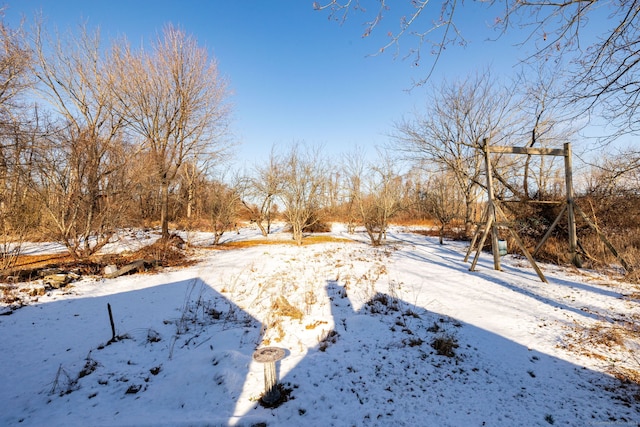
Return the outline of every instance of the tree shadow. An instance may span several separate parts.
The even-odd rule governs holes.
[[[413,251],[403,251],[398,254],[399,257],[426,263],[462,273],[473,275],[555,308],[576,314],[589,319],[601,319],[600,315],[586,310],[581,306],[573,306],[561,300],[540,293],[538,286],[523,286],[522,281],[510,281],[509,276],[516,276],[523,279],[531,280],[536,284],[543,286],[559,286],[569,289],[576,289],[600,295],[604,297],[618,299],[623,297],[623,293],[587,285],[582,283],[574,282],[555,277],[547,277],[549,284],[543,284],[532,268],[525,269],[512,266],[505,262],[501,263],[502,271],[497,274],[484,272],[488,270],[494,273],[492,257],[490,253],[483,253],[480,258],[475,272],[469,272],[470,263],[464,263],[462,254],[454,249],[434,244],[421,244],[411,240],[401,238],[397,240],[414,245],[417,249]]]
[[[256,406],[241,419],[246,426],[263,422],[269,425],[429,425],[459,426],[464,425],[520,425],[525,419],[527,425],[593,425],[601,423],[635,423],[640,421],[640,414],[630,397],[621,397],[618,381],[610,377],[525,346],[467,323],[410,304],[392,295],[377,293],[371,296],[360,309],[355,310],[349,298],[348,289],[334,281],[327,281],[325,288],[330,301],[334,326],[280,382],[293,393],[290,400],[277,409],[269,410]],[[451,352],[440,351],[442,341]]]
[[[26,307],[0,320],[0,340],[3,344],[0,375],[0,425],[182,425],[187,426],[230,425],[483,425],[516,425],[526,419],[529,425],[592,425],[604,423],[636,423],[640,420],[637,405],[613,378],[525,346],[468,323],[411,304],[391,294],[373,293],[355,310],[347,287],[337,281],[327,281],[324,287],[334,325],[322,333],[319,342],[279,380],[290,391],[290,400],[273,410],[256,404],[247,412],[239,412],[251,369],[253,352],[262,340],[262,325],[239,306],[198,277],[105,296],[74,298]],[[120,341],[105,345],[111,336],[106,305],[111,304]],[[439,338],[452,352],[446,353],[433,343]],[[26,319],[39,319],[40,324],[25,325]]]
[[[91,298],[68,299],[25,307],[2,319],[0,325],[0,341],[9,346],[2,356],[0,403],[0,425],[166,425],[182,419],[185,425],[225,425],[232,419],[250,367],[252,355],[262,338],[261,323],[199,278],[195,278],[136,290]],[[108,303],[112,306],[118,340],[109,344],[111,335],[107,310]],[[18,331],[31,330],[24,340],[12,335],[12,327]],[[43,324],[21,325],[24,319],[42,319]],[[41,312],[34,317],[32,311]]]

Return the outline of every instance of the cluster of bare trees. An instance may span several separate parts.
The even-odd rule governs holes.
[[[116,229],[143,219],[159,219],[164,239],[169,236],[168,224],[182,189],[186,189],[186,203],[189,214],[194,210],[194,191],[206,163],[212,161],[225,147],[229,110],[227,85],[205,49],[181,29],[169,26],[146,48],[134,49],[124,38],[104,45],[98,32],[82,28],[76,32],[50,34],[39,20],[29,32],[23,28],[13,30],[1,23],[2,51],[0,57],[2,93],[0,97],[0,204],[3,236],[20,237],[29,229],[41,228],[52,238],[64,243],[74,257],[83,258],[93,254],[109,241]]]
[[[366,165],[362,154],[347,156],[344,162],[333,163],[322,153],[322,147],[312,147],[297,143],[281,153],[272,150],[268,165],[257,167],[254,176],[245,179],[243,203],[249,212],[251,221],[255,222],[266,237],[269,233],[271,222],[281,205],[281,216],[290,226],[293,239],[300,245],[305,232],[324,228],[328,219],[363,225],[373,245],[379,245],[389,222],[402,208],[411,204],[403,199],[402,185],[404,178],[390,167],[380,168],[374,164]]]
[[[423,110],[396,123],[388,147],[374,158],[357,151],[338,160],[326,158],[322,148],[297,143],[280,152],[273,150],[269,158],[246,176],[214,177],[214,165],[229,146],[226,135],[230,112],[227,82],[219,75],[215,61],[183,30],[169,26],[144,49],[136,49],[125,38],[103,43],[98,32],[84,28],[64,34],[49,34],[40,21],[30,30],[9,28],[0,20],[1,49],[0,54],[0,220],[2,262],[7,264],[15,254],[16,243],[34,229],[65,244],[75,258],[87,258],[105,245],[119,228],[158,220],[164,238],[169,238],[169,221],[200,222],[215,232],[214,244],[243,218],[255,223],[265,237],[269,235],[274,219],[286,219],[295,242],[302,243],[305,232],[320,229],[330,219],[347,223],[351,232],[360,225],[373,245],[381,245],[392,220],[431,220],[439,226],[441,241],[447,227],[461,223],[460,231],[468,236],[475,230],[485,190],[484,140],[496,145],[553,147],[573,139],[575,131],[566,120],[555,74],[541,69],[537,79],[521,79],[507,85],[494,79],[487,70],[460,80],[433,83]],[[562,197],[562,166],[541,156],[511,157],[496,155],[491,156],[497,198],[526,200]],[[592,172],[583,193],[603,195],[606,187],[610,194],[637,194],[638,153],[631,151],[601,162]]]
[[[471,33],[461,24],[465,18],[477,19],[476,15],[490,11],[492,18],[485,33],[476,39],[493,39],[507,36],[515,44],[532,48],[526,50],[528,56],[520,59],[530,64],[554,67],[561,63],[565,82],[563,99],[576,110],[574,114],[594,113],[617,125],[617,133],[634,132],[638,130],[638,117],[640,102],[638,95],[640,67],[637,58],[640,51],[637,41],[640,36],[640,1],[588,0],[494,0],[472,2],[415,0],[400,2],[385,0],[327,0],[313,2],[314,9],[330,14],[330,18],[345,24],[348,16],[362,21],[364,29],[363,38],[376,32],[386,35],[378,47],[378,54],[391,50],[398,56],[410,60],[411,64],[428,63],[429,67],[420,83],[426,83],[441,57],[449,46],[466,46]],[[391,19],[394,14],[401,17],[398,21]]]
[[[33,212],[30,199],[25,190],[25,178],[20,165],[30,161],[33,156],[29,143],[23,136],[31,126],[30,119],[20,114],[20,99],[31,85],[32,81],[29,71],[30,63],[30,54],[21,29],[13,29],[7,26],[2,19],[0,23],[0,36],[2,40],[0,47],[0,124],[2,132],[2,142],[0,146],[0,234],[2,238],[0,266],[5,267],[13,261],[20,250],[13,245],[13,240],[23,238],[32,222],[38,222],[37,213]]]

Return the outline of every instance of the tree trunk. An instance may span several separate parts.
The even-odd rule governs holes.
[[[161,225],[161,238],[165,240],[169,238],[168,216],[169,196],[169,183],[167,179],[163,179],[161,185],[161,219],[160,217]]]
[[[193,183],[189,183],[187,193],[187,202],[186,213],[187,219],[191,219],[192,215],[193,208],[194,194],[194,187]]]
[[[530,199],[529,186],[529,175],[530,165],[531,155],[528,155],[525,162],[523,176],[523,190],[524,196],[526,200]]]
[[[465,237],[471,237],[474,231],[473,228],[473,215],[474,211],[473,206],[473,202],[467,198],[465,204]]]
[[[296,242],[298,245],[302,245],[303,234],[302,229],[302,225],[301,225],[295,221],[293,221],[291,225],[292,225],[292,232],[293,238]]]

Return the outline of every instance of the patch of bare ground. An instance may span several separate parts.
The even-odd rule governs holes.
[[[267,238],[236,241],[227,242],[214,246],[204,247],[201,249],[211,249],[219,250],[240,249],[263,245],[298,245],[293,239],[284,239],[275,237],[277,238]],[[354,240],[326,235],[314,235],[303,238],[302,246],[323,243],[354,243]]]
[[[15,266],[10,269],[0,271],[0,303],[5,304],[5,309],[0,310],[0,314],[10,314],[12,310],[37,300],[39,296],[43,295],[52,288],[62,288],[82,276],[94,276],[117,277],[117,275],[107,275],[105,269],[108,265],[127,274],[153,271],[161,267],[184,267],[194,264],[195,260],[191,259],[183,241],[180,237],[173,235],[168,239],[161,239],[132,253],[95,255],[86,259],[78,260],[67,254],[54,254],[22,255],[17,258]],[[125,268],[135,263],[135,268]]]
[[[136,251],[126,255],[119,255],[119,261],[124,264],[140,260],[144,260],[154,265],[164,267],[184,267],[192,265],[197,262],[189,257],[189,253],[186,249],[186,245],[183,239],[176,235],[172,235],[167,239],[160,239],[150,245],[145,246]],[[116,265],[120,264],[116,261]]]
[[[151,267],[186,267],[196,262],[190,258],[184,243],[180,237],[173,235],[168,239],[159,240],[134,252],[119,254],[97,254],[85,259],[74,259],[70,254],[55,254],[19,255],[13,268],[0,271],[0,282],[10,283],[30,281],[40,279],[45,275],[51,272],[70,272],[82,276],[103,274],[105,266],[112,265],[119,268],[136,261],[144,261],[146,271]]]

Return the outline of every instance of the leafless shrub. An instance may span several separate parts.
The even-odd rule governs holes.
[[[431,347],[438,353],[436,354],[452,358],[456,356],[456,350],[459,346],[457,339],[453,336],[448,334],[444,334],[434,338],[431,342]]]
[[[349,197],[349,226],[352,232],[356,221],[364,225],[367,234],[373,246],[380,246],[386,239],[386,233],[390,220],[396,216],[403,208],[402,202],[403,198],[403,178],[397,170],[394,162],[390,157],[381,155],[379,161],[381,165],[366,164],[362,153],[356,152],[348,158],[345,167]]]
[[[400,305],[399,301],[395,298],[386,294],[381,293],[377,293],[375,296],[365,303],[365,306],[370,314],[381,314],[386,315],[392,312],[396,312],[400,311]]]
[[[336,343],[339,337],[339,333],[333,329],[328,331],[323,331],[322,335],[318,338],[319,344],[319,351],[325,352],[329,346]]]
[[[78,379],[82,378],[89,375],[95,371],[99,365],[99,364],[96,360],[92,358],[91,353],[90,351],[85,360],[85,364],[82,369],[79,373],[78,375]]]
[[[65,370],[61,364],[57,371],[51,388],[49,394],[58,394],[61,396],[71,393],[79,388],[77,378],[72,378]]]
[[[236,229],[236,225],[238,220],[238,215],[241,205],[241,195],[236,189],[221,182],[214,182],[210,184],[211,197],[210,207],[211,213],[212,226],[214,233],[214,245],[219,244],[220,239],[225,232]]]
[[[147,331],[147,336],[146,341],[149,343],[153,343],[160,342],[162,339],[159,333],[153,329],[149,328]]]

